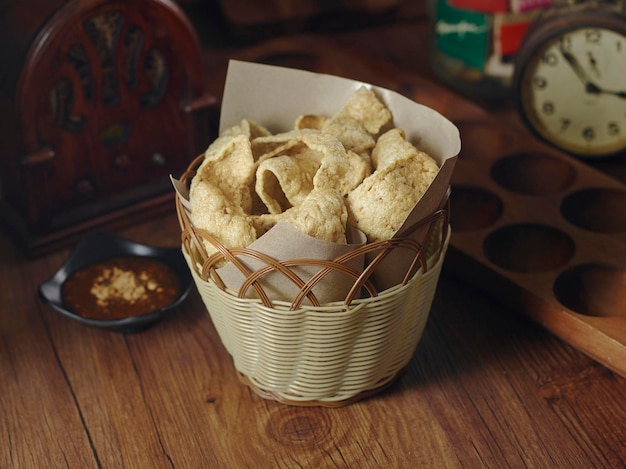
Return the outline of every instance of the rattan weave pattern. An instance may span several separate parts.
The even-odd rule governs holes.
[[[394,379],[408,363],[420,339],[427,320],[444,256],[440,256],[427,272],[416,275],[405,285],[391,288],[374,297],[357,299],[347,306],[343,301],[316,307],[302,306],[296,310],[290,310],[291,303],[280,302],[270,309],[257,299],[240,298],[230,292],[222,290],[211,279],[203,280],[193,267],[191,258],[186,254],[198,289],[225,348],[233,358],[235,368],[262,392],[278,400],[294,404],[315,402],[319,405],[345,403],[364,392],[380,388]]]

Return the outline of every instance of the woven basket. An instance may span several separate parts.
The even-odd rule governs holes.
[[[302,259],[278,262],[250,249],[228,249],[207,233],[192,226],[189,215],[178,197],[176,206],[182,233],[182,249],[201,297],[224,346],[232,357],[240,379],[262,397],[293,405],[343,406],[375,394],[394,382],[403,372],[412,356],[420,339],[427,320],[450,235],[447,208],[431,214],[413,228],[428,226],[426,241],[423,246],[409,238],[370,243],[356,250],[355,255],[366,255],[369,261],[363,272],[355,272],[345,266],[345,259],[328,260]],[[403,249],[412,253],[414,259],[402,283],[378,293],[370,278],[376,267],[395,249]],[[237,293],[227,289],[217,273],[216,265],[225,258],[235,263],[246,255],[268,263],[261,273],[242,270],[248,280]],[[313,287],[333,271],[353,276],[354,285],[343,301],[319,304],[312,292]],[[281,272],[300,286],[300,292],[291,302],[272,301],[264,291],[258,279],[270,271]],[[292,273],[291,267],[304,264],[320,266],[320,273],[306,283]],[[188,185],[204,156],[199,156],[180,179]],[[219,252],[208,257],[202,240],[209,240]],[[254,288],[258,298],[246,298],[246,290]]]

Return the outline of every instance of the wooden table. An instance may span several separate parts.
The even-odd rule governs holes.
[[[393,387],[373,398],[337,409],[294,407],[264,400],[240,383],[196,290],[174,314],[144,333],[125,335],[84,327],[56,314],[37,298],[37,287],[67,258],[67,249],[34,259],[26,259],[0,231],[0,468],[73,467],[226,468],[313,467],[387,468],[432,467],[561,467],[565,468],[626,467],[626,380],[551,335],[539,326],[480,292],[444,268],[425,333],[405,374]],[[333,60],[354,55],[339,49],[363,42],[357,32],[319,40],[326,59],[315,60],[299,52],[310,37],[272,40],[252,47],[207,49],[205,58],[212,85],[218,90],[226,58],[280,57],[281,61],[345,74],[409,92],[419,82],[420,96],[435,108],[447,106],[443,95],[420,78],[413,81],[415,64],[405,66],[406,74],[379,61],[383,53],[391,64],[409,50],[406,42],[371,47],[367,60],[329,66]],[[118,231],[124,237],[159,246],[177,246],[180,239],[176,216],[172,214]],[[413,29],[401,25],[400,37]],[[378,33],[392,35],[387,26]],[[480,112],[469,105],[464,112]]]

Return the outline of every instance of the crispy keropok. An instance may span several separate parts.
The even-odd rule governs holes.
[[[403,131],[392,127],[392,115],[371,89],[363,87],[356,91],[334,116],[302,115],[296,119],[293,130],[273,135],[259,123],[244,119],[240,124],[225,131],[210,145],[190,187],[191,221],[198,228],[205,230],[228,248],[248,246],[280,221],[286,221],[306,234],[332,243],[346,243],[346,224],[350,223],[365,233],[369,242],[392,238],[439,171],[434,159],[407,140]],[[211,255],[216,249],[206,241],[206,248]]]

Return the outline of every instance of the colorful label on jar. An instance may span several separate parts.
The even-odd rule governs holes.
[[[528,27],[541,11],[540,5],[546,4],[537,0],[533,2],[526,2],[526,7],[533,5],[537,7],[524,12],[491,13],[490,14],[464,8],[457,8],[452,5],[461,5],[470,6],[472,0],[437,0],[437,14],[435,26],[435,46],[439,52],[487,75],[501,77],[511,77],[513,70],[513,62]],[[521,6],[521,0],[517,1],[517,7]]]
[[[450,5],[457,8],[478,11],[489,13],[502,12],[506,12],[510,11],[510,7],[509,0],[448,0]]]
[[[485,66],[485,73],[489,75],[503,77],[511,77],[514,70],[514,61],[529,25],[539,12],[537,11],[531,11],[526,13],[504,14],[497,14],[493,15],[493,46],[488,60]]]
[[[525,12],[534,10],[543,9],[547,8],[553,5],[554,2],[551,0],[511,0],[511,11],[516,12]]]
[[[516,13],[529,11],[537,9],[547,8],[553,4],[553,0],[448,0],[450,5],[457,8],[482,12],[487,13],[506,13],[511,12]]]
[[[487,59],[491,34],[489,16],[479,12],[455,8],[449,5],[447,0],[437,0],[437,15],[435,25],[435,46],[439,51],[448,56],[462,61],[470,67],[482,70]]]

